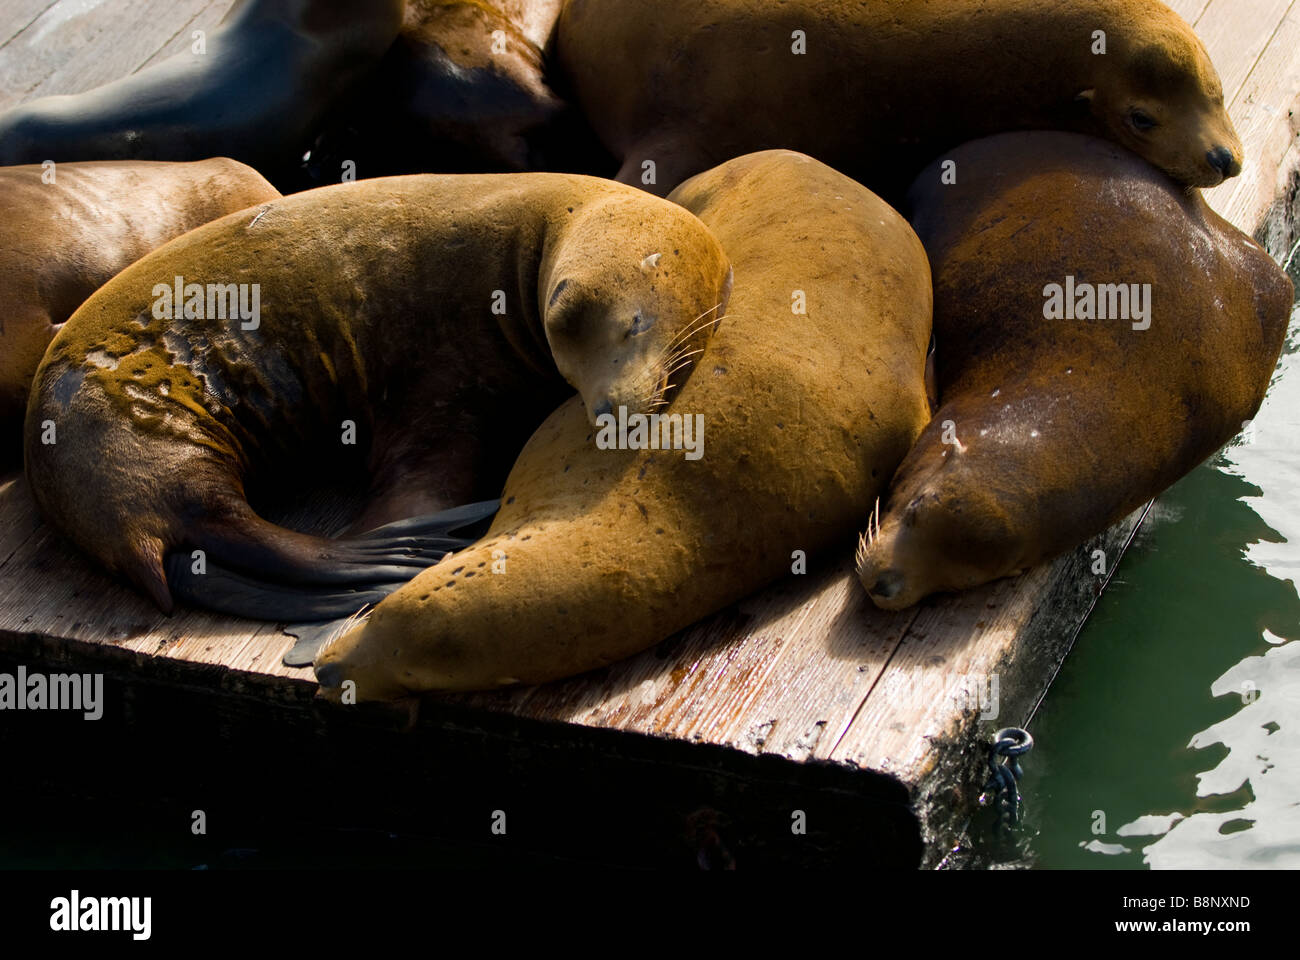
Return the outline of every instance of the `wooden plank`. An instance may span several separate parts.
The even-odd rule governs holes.
[[[1195,27],[1199,19],[1212,0],[1165,0],[1166,4],[1170,7],[1191,25]]]
[[[833,564],[814,568],[804,577],[791,577],[731,607],[652,650],[587,676],[509,694],[475,694],[457,698],[459,703],[532,717],[718,744],[753,753],[807,760],[822,737],[837,738],[847,726],[915,613],[884,614],[872,608],[852,573],[851,549]]]
[[[1230,112],[1247,152],[1242,175],[1206,193],[1206,200],[1224,217],[1252,234],[1259,229],[1276,197],[1286,193],[1288,182],[1296,170],[1296,162],[1287,155],[1293,151],[1300,131],[1300,35],[1300,4],[1293,0],[1230,106]]]
[[[218,26],[229,10],[234,4],[235,0],[209,0],[208,4],[200,9],[155,53],[139,69],[144,69],[160,61],[190,49],[193,42],[192,32],[196,30],[201,30],[210,35]]]
[[[1025,725],[1070,649],[1150,507],[1150,503],[1077,550],[1011,580],[1000,581],[941,601],[925,603],[883,676],[849,731],[826,755],[826,759],[892,775],[909,788],[926,844],[922,865],[936,867],[960,838],[984,781],[987,743],[997,728]],[[1092,573],[1098,549],[1107,557],[1104,576]]]
[[[203,0],[59,0],[0,48],[0,109],[28,99],[53,94],[81,92],[135,72],[212,1]],[[148,24],[148,29],[137,29],[138,24]]]
[[[1076,551],[1039,566],[1014,580],[1003,580],[923,606],[877,687],[852,727],[826,756],[863,766],[891,770],[907,782],[918,782],[930,771],[936,759],[932,740],[971,732],[951,727],[973,714],[985,714],[985,729],[1023,723],[1038,694],[1025,695],[1054,673],[1085,613],[1102,591],[1148,507],[1144,507]],[[1093,552],[1100,549],[1107,559],[1103,575],[1092,574]],[[1026,670],[1026,664],[1044,657],[1054,662],[1047,671]],[[1044,618],[1038,630],[1028,628],[1037,614]],[[970,704],[955,707],[952,700],[965,700],[975,698]],[[965,678],[970,685],[950,681]]]
[[[1196,31],[1206,46],[1222,80],[1226,104],[1233,104],[1252,70],[1273,37],[1275,29],[1293,4],[1293,0],[1212,0],[1196,22]]]
[[[57,2],[57,0],[8,0],[0,9],[0,50]]]
[[[36,531],[42,525],[34,504],[26,494],[23,482],[18,474],[13,474],[0,480],[0,569],[13,555]]]

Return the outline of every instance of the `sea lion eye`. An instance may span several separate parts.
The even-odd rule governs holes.
[[[1135,109],[1131,111],[1129,119],[1133,127],[1140,132],[1148,131],[1158,125],[1157,123],[1150,115],[1139,109]]]
[[[554,307],[557,301],[569,284],[568,278],[562,280],[556,285],[549,298],[548,303],[548,307]]]
[[[633,320],[628,330],[628,336],[638,335],[651,327],[655,322],[653,317],[649,317],[641,311],[637,311],[633,316]]]

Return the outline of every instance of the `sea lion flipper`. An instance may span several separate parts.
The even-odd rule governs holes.
[[[163,613],[170,615],[174,605],[173,598],[164,569],[164,549],[162,541],[154,537],[146,537],[136,544],[134,562],[128,571],[129,576],[153,601]]]
[[[490,500],[463,505],[427,515],[408,518],[391,522],[356,535],[350,539],[370,541],[400,536],[441,537],[460,542],[460,546],[465,546],[481,537],[486,531],[488,523],[500,507],[500,500]]]
[[[481,536],[498,508],[498,501],[485,501],[391,523],[360,535],[330,540],[308,536],[274,526],[246,511],[238,522],[208,527],[195,535],[197,543],[207,554],[196,564],[194,554],[181,550],[167,557],[165,581],[161,562],[156,564],[159,584],[141,583],[158,602],[158,586],[170,605],[172,595],[207,608],[253,619],[319,621],[349,616],[367,604],[373,604],[448,554],[471,544]]]
[[[307,667],[313,664],[322,647],[336,635],[346,629],[357,620],[355,615],[317,623],[290,624],[282,631],[287,635],[296,637],[298,642],[283,656],[282,661],[285,666],[298,667]]]
[[[188,556],[174,553],[167,561],[167,578],[174,596],[186,602],[220,612],[255,619],[283,622],[287,620],[310,622],[331,621],[353,615],[364,607],[376,603],[405,583],[405,579],[393,582],[369,584],[355,588],[334,588],[292,585],[261,580],[210,562],[202,574],[194,574]],[[420,568],[411,567],[409,575],[414,576]]]

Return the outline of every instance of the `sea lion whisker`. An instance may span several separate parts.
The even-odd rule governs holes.
[[[665,373],[665,379],[673,375],[680,370],[693,365],[695,361],[690,356],[682,359]]]
[[[665,379],[670,376],[672,371],[679,369],[684,365],[692,364],[696,361],[693,359],[703,352],[703,348],[690,351],[682,350],[675,354],[662,364],[662,367],[667,368],[671,371],[660,379]]]
[[[722,304],[718,304],[694,319],[669,342],[666,349],[672,349],[688,341],[700,331],[709,326],[717,323],[717,319],[706,319],[710,313]]]
[[[723,319],[730,319],[730,315],[723,316],[719,315],[711,318],[707,315],[717,309],[722,304],[719,304],[707,311],[695,320],[669,343],[668,348],[671,349],[675,347],[688,344],[692,338],[708,328],[716,329]]]
[[[688,351],[687,347],[683,347],[674,353],[667,362],[668,366],[672,364],[684,357],[694,356],[704,351],[703,347]]]
[[[684,356],[690,356],[704,351],[702,347],[693,351],[689,350],[692,345],[688,342],[675,348],[670,345],[666,346],[658,352],[653,363],[649,365],[651,369],[669,367],[673,365]]]
[[[329,634],[320,645],[315,656],[319,657],[329,650],[331,646],[369,615],[373,605],[366,603],[357,611],[333,625]]]

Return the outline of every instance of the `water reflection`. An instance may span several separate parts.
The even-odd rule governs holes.
[[[1243,867],[1300,867],[1300,645],[1264,627],[1261,639],[1273,648],[1240,661],[1213,681],[1210,693],[1239,703],[1233,714],[1193,736],[1190,746],[1198,750],[1218,745],[1228,751],[1216,766],[1198,776],[1197,798],[1233,794],[1247,788],[1253,798],[1237,810],[1194,813],[1145,849],[1145,861],[1154,868]],[[1245,560],[1295,591],[1300,558],[1300,369],[1300,355],[1297,351],[1298,311],[1293,320],[1288,346],[1267,401],[1242,443],[1225,450],[1223,469],[1252,483],[1260,493],[1242,498],[1276,535],[1247,545]],[[1262,611],[1243,607],[1242,616],[1258,616]],[[1296,637],[1294,621],[1287,632]]]
[[[1213,868],[1300,867],[1300,641],[1300,596],[1296,585],[1300,551],[1300,309],[1267,401],[1244,436],[1165,494],[1094,614],[1031,728],[1038,743],[1024,784],[1034,863],[1042,867],[1099,868]]]

